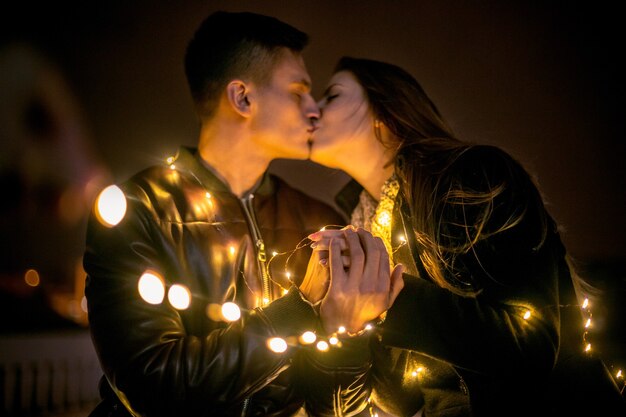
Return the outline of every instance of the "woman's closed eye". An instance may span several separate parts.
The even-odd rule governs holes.
[[[326,103],[330,103],[330,102],[335,99],[340,95],[337,93],[333,94],[330,94],[325,97],[325,101]]]

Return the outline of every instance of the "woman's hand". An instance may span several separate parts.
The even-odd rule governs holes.
[[[317,243],[315,249],[318,253],[318,265],[323,266],[320,262],[324,257],[324,251],[328,250],[329,256],[328,260],[330,279],[325,287],[325,294],[322,299],[320,310],[321,319],[326,332],[334,334],[342,325],[349,332],[356,333],[363,329],[367,323],[377,318],[392,305],[404,284],[402,277],[403,267],[399,264],[391,271],[389,257],[381,239],[360,228],[356,229],[350,227],[339,230],[317,232],[309,237]]]

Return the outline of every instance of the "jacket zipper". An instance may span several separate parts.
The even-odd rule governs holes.
[[[264,305],[271,301],[271,291],[269,275],[267,264],[267,259],[264,242],[261,235],[254,212],[253,204],[254,194],[249,194],[249,195],[241,199],[243,206],[245,215],[246,215],[254,243],[256,247],[256,258],[258,267],[261,274],[262,282],[262,304]]]
[[[264,305],[271,301],[271,291],[269,273],[267,266],[267,259],[264,242],[256,219],[253,204],[254,194],[249,194],[249,195],[241,199],[243,208],[256,249],[256,257],[258,268],[261,274],[262,282],[262,305]],[[241,416],[245,417],[248,411],[251,399],[250,397],[244,399]]]

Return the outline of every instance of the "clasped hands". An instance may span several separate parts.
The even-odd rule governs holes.
[[[370,322],[376,319],[392,305],[404,284],[402,276],[403,270],[402,265],[397,265],[391,270],[389,256],[382,240],[364,229],[348,226],[338,230],[322,230],[310,235],[313,250],[304,280],[300,285],[300,290],[310,303],[316,304],[320,302],[320,317],[325,331],[329,334],[336,332],[341,325],[350,333],[358,333]]]

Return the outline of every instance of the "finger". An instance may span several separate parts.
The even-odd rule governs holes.
[[[362,277],[365,264],[365,254],[358,234],[352,230],[347,229],[343,232],[348,245],[348,249],[350,253],[351,264],[348,276],[348,285],[354,288],[359,288]]]
[[[326,230],[321,230],[313,233],[307,236],[310,240],[317,241],[325,238],[328,239],[335,237],[341,236],[342,234],[342,230],[328,230],[324,229]]]
[[[315,250],[328,250],[329,244],[331,239],[337,239],[341,246],[342,251],[347,251],[347,243],[343,237],[343,232],[341,235],[332,237],[323,237],[318,240],[313,242],[310,246]]]
[[[330,263],[330,274],[331,280],[329,290],[333,285],[343,287],[346,280],[346,276],[341,259],[341,253],[340,246],[335,240],[331,240],[329,253],[330,253],[329,259]]]
[[[378,275],[378,279],[376,282],[376,291],[390,291],[390,273],[391,275],[390,259],[385,245],[382,239],[376,236],[375,242],[380,254],[379,263]]]
[[[404,270],[404,266],[400,264],[395,266],[393,271],[391,275],[391,288],[389,300],[389,307],[391,307],[404,286],[404,281],[403,276]]]
[[[326,252],[326,256],[322,257],[319,258],[319,264],[325,267],[328,266],[329,262],[329,254],[327,250]],[[350,267],[351,261],[349,256],[346,256],[342,255],[341,257],[344,270]]]
[[[388,277],[390,272],[388,268],[386,273],[381,276],[380,271],[381,249],[377,240],[372,234],[364,229],[360,228],[357,230],[357,234],[364,249],[365,253],[365,262],[360,285],[361,290],[365,292],[376,292],[379,286],[378,282],[381,278],[386,278],[383,291],[388,291]]]

